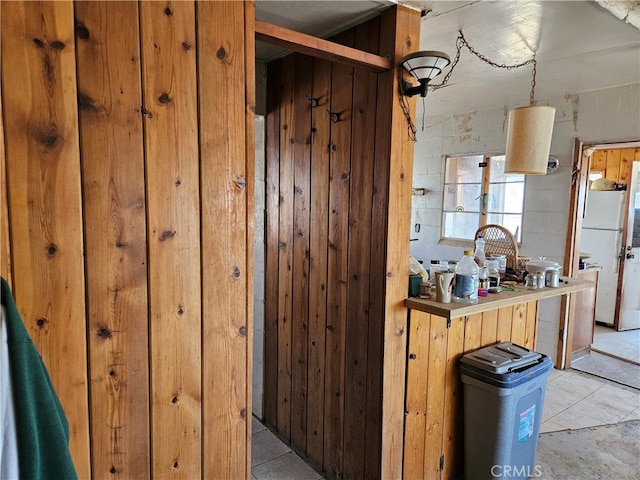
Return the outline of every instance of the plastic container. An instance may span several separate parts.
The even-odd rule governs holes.
[[[490,259],[496,260],[498,263],[498,269],[500,274],[502,275],[502,274],[506,273],[507,261],[507,259],[505,255],[495,255]]]
[[[466,250],[463,257],[456,266],[455,271],[454,301],[458,303],[474,304],[478,302],[479,268],[473,258],[474,251]]]
[[[486,259],[485,250],[485,242],[484,238],[481,234],[475,241],[475,250],[473,256],[474,260],[479,267],[485,266]]]
[[[500,274],[498,266],[498,262],[495,260],[487,260],[485,265],[486,265],[489,282],[489,287],[495,287],[499,286],[500,282]]]
[[[549,357],[509,342],[505,342],[477,350],[462,357],[460,367],[464,391],[464,475],[466,479],[478,480],[499,478],[520,479],[538,476],[535,463],[541,417],[548,375],[553,365]]]
[[[420,292],[420,285],[424,278],[420,275],[409,275],[409,284],[408,293],[409,297],[415,297],[419,296]]]

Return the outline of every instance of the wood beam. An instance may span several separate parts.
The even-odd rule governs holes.
[[[354,66],[367,68],[377,72],[389,71],[393,66],[390,59],[325,40],[271,24],[255,20],[256,40],[273,45],[283,47],[289,50],[322,59],[346,63]]]

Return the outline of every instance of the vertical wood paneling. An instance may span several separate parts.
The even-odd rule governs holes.
[[[143,76],[146,176],[148,200],[150,322],[151,404],[153,437],[152,446],[152,476],[166,478],[195,478],[201,476],[201,290],[200,267],[200,214],[196,64],[195,12],[193,2],[140,2],[143,53]]]
[[[387,123],[378,123],[384,116],[381,108],[376,104],[376,138],[374,142],[373,186],[372,193],[370,254],[368,335],[367,344],[367,387],[366,412],[367,429],[366,448],[367,456],[376,460],[365,462],[365,478],[374,478],[380,475],[382,440],[382,374],[381,361],[383,357],[383,344],[385,301],[386,267],[386,236],[389,173],[388,158],[382,152],[386,151],[386,142],[379,142],[378,128]],[[378,95],[376,101],[386,102],[383,95]],[[378,92],[382,91],[379,76],[377,77]],[[380,34],[378,34],[378,46],[375,53],[380,49]],[[377,18],[376,22],[380,30],[381,21]],[[378,438],[372,435],[374,431]]]
[[[254,95],[254,10],[252,2],[75,2],[60,2],[10,2],[2,5],[2,97],[0,129],[1,149],[1,273],[8,275],[13,268],[13,290],[24,321],[43,357],[69,420],[72,454],[79,478],[247,478],[250,474],[250,384],[252,292],[253,113]],[[16,263],[9,264],[9,247]]]
[[[2,76],[4,115],[12,121],[5,123],[5,143],[11,211],[11,243],[20,249],[14,252],[13,285],[15,299],[25,325],[43,358],[69,420],[71,453],[80,478],[90,478],[88,392],[87,373],[83,239],[78,132],[73,6],[72,2],[8,2],[2,4]]]
[[[370,286],[371,223],[373,191],[373,175],[375,159],[375,131],[377,88],[377,75],[365,69],[354,69],[353,76],[351,163],[349,210],[348,295],[350,300],[347,308],[345,380],[345,423],[350,426],[344,432],[345,453],[344,474],[350,478],[366,477],[367,456],[371,453],[361,445],[380,445],[380,436],[372,417],[367,418],[367,408],[368,340],[370,300],[369,294]],[[378,22],[369,22],[355,28],[354,48],[365,51],[377,50],[379,26]],[[379,418],[381,413],[379,400],[370,399],[380,409],[370,415]],[[377,458],[370,461],[375,472],[379,471]]]
[[[482,313],[467,316],[465,319],[464,346],[464,351],[468,352],[476,349],[481,346],[482,318]]]
[[[388,158],[389,172],[388,211],[394,214],[389,215],[387,225],[385,315],[384,336],[382,440],[381,478],[399,478],[402,470],[403,433],[404,417],[403,413],[404,391],[396,387],[404,381],[406,370],[406,333],[407,311],[402,302],[407,292],[406,264],[409,253],[409,215],[398,215],[397,212],[409,212],[411,207],[411,185],[413,162],[413,142],[408,138],[406,121],[398,101],[398,70],[394,69],[379,75],[379,95],[377,125],[386,125],[384,132],[376,136],[376,156],[381,155]],[[385,10],[381,18],[381,44],[379,55],[389,55],[395,66],[404,55],[419,48],[420,13],[398,5],[396,9]],[[415,101],[410,111],[415,112]]]
[[[511,339],[511,342],[519,345],[524,346],[525,342],[526,332],[527,308],[528,304],[524,303],[513,306]]]
[[[489,345],[497,341],[498,323],[498,310],[490,310],[482,313],[482,321],[481,342],[481,346]]]
[[[428,372],[426,424],[426,434],[424,452],[424,478],[436,479],[440,477],[439,455],[435,452],[442,452],[444,412],[444,394],[443,389],[445,385],[447,356],[447,338],[448,332],[445,319],[432,314],[431,319]]]
[[[411,311],[409,323],[409,343],[407,363],[405,444],[403,478],[453,479],[462,477],[463,470],[463,396],[464,390],[460,375],[459,363],[462,356],[481,347],[495,343],[495,339],[507,334],[505,325],[510,326],[509,334],[524,331],[531,313],[534,319],[537,301],[477,314],[451,320],[449,328],[445,318],[415,310]],[[419,415],[423,406],[426,410],[426,418]],[[428,351],[428,359],[421,362],[420,358]],[[513,318],[506,318],[512,312]],[[488,332],[493,327],[493,334]]]
[[[253,394],[252,389],[254,340],[253,336],[254,328],[254,257],[255,219],[256,215],[255,206],[255,199],[256,163],[255,158],[256,136],[256,120],[255,115],[256,105],[255,36],[255,1],[244,2],[244,33],[245,55],[244,59],[245,113],[245,162],[247,199],[246,208],[246,222],[247,226],[246,237],[245,267],[247,271],[247,279],[245,295],[247,325],[246,330],[246,343],[245,360],[247,368],[245,374],[245,400],[246,410],[245,415],[249,417],[245,431],[245,479],[251,475],[252,450],[251,452],[252,426],[251,416],[253,409],[252,402]]]
[[[512,323],[513,307],[509,306],[498,309],[498,317],[497,330],[496,341],[499,342],[510,341],[512,332]]]
[[[245,76],[252,71],[245,56],[244,15],[244,2],[196,2],[197,21],[199,108],[201,171],[202,309],[203,459],[202,475],[206,478],[242,478],[248,476],[247,467],[247,424],[249,413],[247,377],[248,357],[247,329],[252,327],[247,315],[247,286],[252,280],[247,257],[248,230],[247,221],[248,206],[254,200],[247,197],[247,158],[246,145]]]
[[[324,462],[327,471],[339,476],[343,473],[343,461],[345,354],[345,340],[348,300],[347,293],[348,279],[349,188],[351,141],[351,116],[353,73],[353,68],[343,64],[334,63],[332,67],[332,85],[331,104],[328,110],[340,116],[333,118],[331,126],[329,203],[329,237],[327,303],[326,363],[325,378],[325,419]],[[353,32],[341,35],[341,43],[353,43]]]
[[[277,425],[277,396],[279,379],[278,372],[278,328],[279,322],[278,303],[279,271],[279,214],[280,192],[280,169],[279,165],[280,149],[280,60],[268,66],[267,95],[266,144],[265,152],[266,156],[265,174],[266,178],[265,200],[266,204],[265,233],[266,252],[265,259],[265,279],[264,368],[263,412],[265,421],[273,426]]]
[[[279,433],[286,439],[290,439],[291,405],[292,337],[293,293],[293,241],[294,237],[293,226],[294,193],[293,136],[294,115],[293,108],[294,98],[295,56],[290,56],[282,60],[281,87],[280,136],[280,196],[278,282],[278,368],[277,425]]]
[[[460,378],[459,362],[465,349],[465,322],[460,320],[451,323],[447,337],[447,355],[444,400],[444,416],[442,454],[444,459],[441,477],[445,479],[458,478],[462,473],[461,465],[454,460],[462,453],[463,446],[463,389]]]
[[[142,142],[140,67],[140,40],[138,36],[138,8],[135,2],[77,2],[75,6],[80,129],[85,230],[91,398],[92,471],[96,478],[113,476],[144,478],[150,477],[149,432],[147,285],[147,250],[145,220],[144,160]]]
[[[6,178],[6,164],[4,134],[4,121],[2,113],[2,97],[0,91],[0,138],[2,141],[0,144],[0,234],[0,274],[8,283],[11,288],[12,284],[11,261],[10,243],[9,239],[8,196]]]
[[[431,315],[420,311],[413,311],[409,326],[408,368],[407,372],[405,408],[407,416],[405,432],[405,450],[403,472],[403,479],[423,478],[426,425],[427,393],[429,358]]]
[[[330,122],[325,111],[330,105],[331,75],[331,63],[314,58],[313,63],[313,98],[317,99],[319,105],[312,110],[311,182],[310,225],[309,305],[308,366],[308,396],[306,454],[318,463],[322,463],[324,443],[325,348],[327,309],[328,216],[329,172],[329,156]]]
[[[293,249],[293,300],[291,324],[292,332],[292,383],[291,406],[291,442],[304,448],[306,444],[307,411],[308,351],[309,280],[310,234],[310,171],[309,167],[311,150],[311,111],[309,99],[312,95],[312,60],[307,56],[296,54],[294,112],[295,121],[291,127],[293,131],[293,170],[294,176]]]
[[[594,171],[598,171],[605,172],[607,164],[606,163],[606,151],[602,150],[597,150],[599,151],[594,152],[591,158],[591,163],[590,170]]]
[[[398,221],[392,228],[387,224],[390,158],[396,154],[395,181],[399,182],[401,197],[392,208],[410,208],[411,151],[397,145],[410,142],[396,100],[395,71],[384,77],[343,65],[313,60],[313,67],[300,68],[300,55],[271,63],[268,83],[270,99],[268,110],[267,160],[268,204],[277,209],[277,214],[268,212],[267,229],[268,249],[267,266],[267,322],[274,325],[265,328],[265,345],[274,345],[278,369],[265,365],[265,384],[270,386],[265,395],[265,415],[281,436],[305,453],[330,476],[357,478],[394,478],[402,473],[402,436],[404,391],[388,388],[398,410],[388,407],[393,420],[392,434],[383,439],[382,389],[385,325],[389,309],[395,319],[390,328],[392,368],[390,384],[396,387],[404,382],[406,309],[401,305],[406,293],[407,240]],[[400,57],[417,38],[419,19],[417,12],[402,10],[409,21],[397,26],[395,13],[388,13],[384,30],[379,19],[340,35],[333,41],[375,52]],[[307,165],[298,163],[296,128],[308,129],[311,125],[311,158]],[[305,307],[298,302],[306,297],[304,285],[308,285],[307,329],[298,329],[297,318]],[[382,471],[383,441],[388,441],[393,462],[389,475]],[[298,222],[309,219],[309,251],[306,260],[297,242],[305,243],[306,234]],[[300,175],[310,175],[308,200],[299,180]],[[388,261],[387,236],[393,231],[393,261]],[[311,103],[311,124],[298,99]],[[310,205],[308,215],[296,206],[300,197]],[[396,285],[388,310],[386,306],[390,284]],[[305,392],[304,411],[296,404]],[[306,379],[297,369],[306,362]],[[389,126],[400,128],[392,140]],[[313,82],[313,95],[307,94],[309,80]],[[300,349],[306,338],[307,358]],[[304,414],[307,425],[297,424]],[[386,30],[378,43],[379,31]],[[277,252],[272,240],[278,239]],[[308,280],[304,275],[308,261]],[[269,399],[277,405],[266,406]]]
[[[533,350],[536,348],[537,327],[538,315],[538,302],[534,301],[527,303],[526,325],[525,332],[525,338],[523,343],[526,348]]]
[[[626,149],[622,149],[621,152],[619,170],[618,183],[622,183],[626,184],[628,183],[631,172],[632,163],[634,160],[636,150],[632,148],[628,148]]]
[[[618,182],[619,178],[620,169],[621,151],[619,148],[614,150],[606,150],[606,160],[605,177],[613,182]]]

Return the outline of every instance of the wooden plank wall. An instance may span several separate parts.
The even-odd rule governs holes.
[[[6,179],[6,162],[4,142],[0,142],[0,275],[8,281],[11,287],[11,259],[9,237],[8,198]],[[2,97],[0,91],[0,138],[4,139],[4,128],[2,112]]]
[[[590,172],[601,172],[604,177],[613,182],[627,184],[631,171],[632,161],[640,161],[640,148],[625,148],[623,149],[608,149],[595,151],[590,158]]]
[[[383,446],[383,366],[386,304],[392,303],[402,332],[391,334],[405,342],[406,310],[401,303],[407,292],[408,225],[388,232],[389,174],[391,167],[402,187],[393,194],[404,197],[393,205],[410,210],[411,149],[399,151],[409,142],[404,121],[391,113],[397,102],[396,71],[379,75],[360,68],[308,58],[298,53],[268,64],[267,149],[267,179],[265,349],[265,368],[264,417],[280,436],[332,478],[397,478],[395,471],[385,476],[381,469]],[[337,36],[333,41],[373,53],[396,53],[398,17],[403,17],[406,29],[417,46],[419,19],[415,12],[400,7]],[[390,453],[402,459],[403,391],[406,347],[398,344],[387,359],[396,364],[389,394],[397,397],[396,451]],[[393,144],[390,125],[392,117],[400,131]],[[387,248],[394,248],[394,262],[387,260]],[[390,283],[398,283],[392,297],[387,293]],[[400,49],[412,47],[409,40]],[[392,156],[398,164],[389,164]],[[401,473],[401,459],[396,472]]]
[[[413,310],[410,319],[407,375],[405,447],[403,479],[446,479],[461,478],[463,471],[463,386],[460,379],[459,360],[464,353],[501,341],[511,341],[530,349],[535,349],[534,341],[537,324],[537,302],[533,301],[452,320],[449,327],[445,318]]]
[[[0,123],[2,174],[2,274],[10,281],[22,318],[45,362],[69,420],[72,455],[80,478],[249,478],[250,472],[252,245],[254,54],[253,2],[50,2],[2,2],[2,117]]]

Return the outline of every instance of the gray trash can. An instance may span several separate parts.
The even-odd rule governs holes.
[[[504,342],[474,351],[463,356],[460,364],[464,393],[464,471],[466,480],[499,479],[523,479],[540,474],[535,464],[536,452],[547,377],[553,365],[549,357],[509,342]]]

